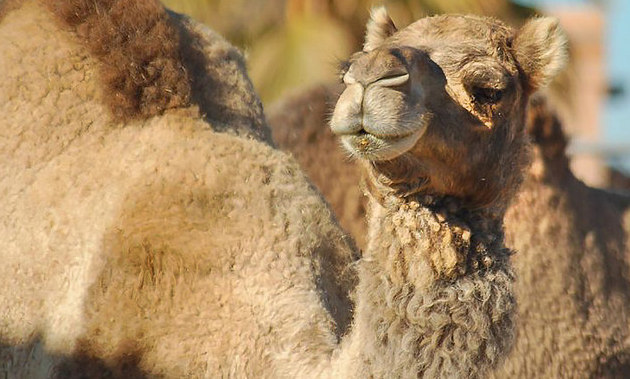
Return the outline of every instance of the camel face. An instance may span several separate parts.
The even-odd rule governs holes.
[[[380,49],[359,56],[342,78],[346,87],[339,100],[331,122],[332,131],[341,136],[341,140],[346,149],[356,156],[373,160],[384,160],[391,159],[411,149],[427,129],[428,121],[425,96],[430,91],[426,82],[433,77],[422,72],[430,69],[430,60],[421,50],[393,47]]]
[[[375,161],[390,160],[413,149],[428,129],[432,129],[432,142],[447,146],[477,139],[482,140],[492,133],[496,125],[505,123],[504,115],[516,100],[518,72],[515,62],[506,52],[511,32],[499,23],[491,24],[484,19],[458,16],[446,16],[421,20],[392,37],[373,50],[356,54],[343,77],[346,89],[339,100],[331,124],[333,132],[339,135],[345,147],[356,156]],[[494,42],[486,36],[494,33]]]
[[[486,203],[502,196],[501,191],[508,191],[520,180],[509,177],[518,174],[526,160],[526,140],[524,136],[524,109],[529,94],[546,82],[561,65],[545,57],[537,60],[546,51],[555,59],[562,61],[564,50],[555,46],[562,46],[564,37],[557,32],[557,23],[549,19],[536,19],[517,32],[494,19],[471,16],[449,15],[424,18],[397,32],[383,8],[372,14],[363,51],[352,55],[342,75],[346,88],[339,99],[331,120],[331,128],[351,155],[369,162],[375,177],[391,188],[403,183],[405,192],[424,192],[468,198],[474,203]]]

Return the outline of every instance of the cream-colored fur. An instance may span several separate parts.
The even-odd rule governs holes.
[[[397,30],[393,22],[389,16],[385,7],[382,6],[372,8],[370,14],[370,18],[366,26],[365,42],[363,48],[364,51],[368,52],[378,47],[383,41]]]
[[[351,306],[339,288],[353,279],[348,268],[353,252],[325,206],[292,159],[262,142],[230,133],[219,133],[199,117],[196,108],[171,110],[160,116],[117,124],[104,104],[97,63],[72,33],[65,31],[42,5],[30,0],[5,16],[0,25],[0,163],[1,264],[0,269],[0,371],[9,377],[152,376],[183,377],[273,377],[288,371],[308,376],[313,370],[312,360],[335,349],[338,333],[348,325]],[[236,56],[222,54],[228,45],[208,34],[204,49],[220,56],[211,63],[229,65]],[[244,72],[235,71],[232,76],[214,77],[216,85],[231,86]],[[229,105],[238,104],[241,98],[235,97]]]

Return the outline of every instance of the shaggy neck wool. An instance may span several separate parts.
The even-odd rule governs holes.
[[[357,291],[357,307],[354,334],[362,336],[364,344],[357,354],[375,376],[409,377],[413,376],[436,377],[478,377],[503,358],[497,352],[505,351],[512,342],[512,327],[515,304],[511,291],[513,276],[508,258],[511,252],[504,245],[501,219],[494,217],[487,211],[472,211],[458,207],[455,200],[426,197],[406,199],[391,196],[385,198],[384,204],[371,199],[370,243],[359,267],[360,281]]]
[[[504,260],[511,254],[510,250],[504,247],[503,218],[503,211],[487,208],[471,210],[463,206],[459,200],[451,197],[439,197],[428,195],[423,195],[401,200],[395,196],[388,200],[387,207],[394,211],[392,219],[400,220],[411,217],[416,220],[413,224],[419,226],[418,233],[426,238],[434,239],[433,247],[442,246],[457,263],[456,267],[447,267],[433,266],[435,272],[444,272],[446,278],[452,278],[457,275],[462,275],[481,268],[490,268],[495,260],[499,259]]]

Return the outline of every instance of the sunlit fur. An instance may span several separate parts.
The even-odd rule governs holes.
[[[183,17],[168,13],[153,3],[124,0],[84,0],[88,10],[98,5],[96,20],[123,24],[121,42],[132,41],[173,65],[188,69],[192,101],[163,108],[153,86],[127,93],[140,97],[142,107],[159,110],[116,119],[116,105],[104,98],[113,93],[101,69],[104,63],[85,34],[100,28],[77,28],[54,16],[38,2],[30,0],[5,13],[0,25],[0,60],[7,69],[0,78],[0,122],[7,138],[1,139],[2,167],[2,278],[10,278],[0,287],[2,356],[11,356],[10,376],[209,377],[479,377],[500,362],[512,342],[514,303],[508,249],[504,247],[501,226],[502,200],[480,210],[463,207],[459,197],[414,196],[425,177],[381,180],[374,175],[387,168],[372,161],[367,183],[372,202],[368,251],[357,265],[360,277],[354,314],[345,289],[353,287],[353,251],[322,200],[291,158],[265,143],[265,121],[243,67],[242,55],[217,35]],[[179,33],[157,33],[171,49],[162,50],[152,38],[135,38],[129,17],[155,17],[154,28],[175,30]],[[435,118],[428,118],[426,129],[413,150],[432,133]],[[403,153],[400,161],[411,167],[422,159]],[[466,17],[464,25],[480,25]],[[106,13],[108,9],[135,11]]]
[[[528,159],[528,142],[525,133],[525,112],[528,96],[557,71],[565,55],[561,33],[544,33],[553,22],[530,21],[518,32],[493,19],[471,16],[447,15],[422,19],[399,31],[391,27],[382,10],[377,10],[370,21],[364,50],[352,56],[343,74],[345,89],[339,98],[330,123],[331,129],[363,167],[368,199],[368,243],[359,267],[354,333],[360,331],[368,343],[354,357],[370,366],[363,373],[399,377],[480,377],[499,364],[509,353],[513,339],[515,308],[512,285],[514,279],[503,237],[504,212],[522,180]],[[524,48],[546,53],[524,58]],[[389,308],[404,310],[388,313]]]
[[[154,0],[75,0],[48,2],[25,0],[0,10],[0,173],[0,376],[11,378],[93,378],[312,377],[331,356],[339,337],[351,322],[352,306],[340,282],[352,281],[354,249],[331,217],[331,212],[291,157],[271,147],[260,101],[248,79],[242,54],[216,33],[186,17],[169,12]],[[171,88],[172,71],[164,71],[167,81],[129,77],[136,73],[161,75],[150,70],[163,64],[173,69],[184,82]],[[67,9],[91,20],[77,29],[49,7]],[[99,43],[118,59],[109,61],[94,53]],[[109,84],[122,82],[131,85],[118,94]],[[133,27],[150,24],[140,37]],[[129,43],[142,54],[128,56]],[[163,102],[170,98],[187,102]],[[125,99],[108,99],[121,94]]]
[[[471,205],[482,206],[510,197],[520,181],[520,176],[512,173],[522,170],[526,153],[522,130],[526,100],[531,91],[545,84],[562,66],[566,57],[565,38],[554,20],[546,18],[533,19],[517,32],[495,20],[471,16],[452,16],[448,15],[422,19],[400,31],[383,27],[371,43],[371,50],[353,55],[344,77],[347,87],[340,98],[331,121],[332,128],[353,155],[378,162],[377,176],[390,183],[405,182],[413,178],[424,185],[419,192],[451,195],[466,199]],[[389,77],[409,73],[408,82],[395,86],[385,85]],[[497,101],[490,102],[478,96],[481,90],[501,93]],[[422,136],[415,144],[403,143],[397,136],[406,136],[414,133]],[[380,10],[369,25],[387,25]],[[420,160],[419,164],[409,167],[406,162]],[[382,37],[386,30],[392,33],[388,38]]]

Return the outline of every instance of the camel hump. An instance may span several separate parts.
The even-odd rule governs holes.
[[[177,109],[189,109],[193,117],[204,119],[213,130],[233,132],[267,142],[272,140],[263,111],[262,104],[247,73],[245,60],[241,52],[218,34],[193,19],[168,10],[157,0],[138,1],[130,0],[67,0],[38,2],[21,0],[0,0],[0,19],[5,25],[19,23],[16,18],[42,19],[49,25],[45,32],[43,28],[29,28],[31,42],[26,46],[39,52],[43,49],[36,41],[46,40],[46,33],[58,36],[67,35],[65,46],[78,46],[67,50],[59,50],[54,54],[43,55],[31,70],[45,71],[45,66],[56,65],[54,61],[69,62],[72,58],[65,53],[88,55],[90,65],[63,71],[54,71],[52,76],[58,79],[79,71],[95,69],[94,86],[99,91],[84,95],[102,105],[113,122],[120,123],[136,120],[144,120]],[[74,92],[77,85],[75,80],[69,80]],[[19,34],[12,32],[12,38],[21,39]],[[33,33],[41,33],[39,40]]]
[[[160,114],[169,109],[189,106],[191,101],[190,79],[181,55],[178,30],[163,6],[157,0],[150,0],[141,2],[126,0],[62,0],[58,1],[45,1],[46,5],[60,21],[76,33],[80,40],[100,62],[101,80],[105,94],[103,98],[116,118],[122,120],[136,118],[146,118]]]

